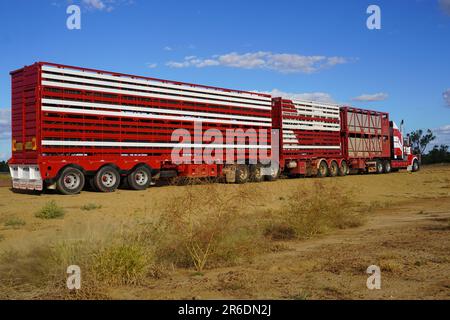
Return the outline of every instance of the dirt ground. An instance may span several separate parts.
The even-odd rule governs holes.
[[[255,260],[232,267],[206,270],[202,275],[186,269],[174,270],[169,276],[152,280],[145,286],[113,288],[107,295],[119,299],[282,299],[450,299],[450,166],[429,166],[416,173],[400,172],[387,175],[357,175],[345,177],[322,179],[323,183],[351,191],[355,200],[371,209],[366,223],[360,227],[336,231],[304,241],[291,241],[279,243],[285,250],[260,255]],[[115,193],[105,194],[85,191],[75,196],[63,196],[56,194],[29,194],[13,193],[2,178],[0,190],[0,251],[10,249],[25,250],[30,243],[34,244],[60,238],[79,238],[98,235],[127,221],[148,218],[157,206],[163,205],[167,195],[177,194],[184,186],[167,186],[153,187],[145,191],[119,190]],[[278,181],[251,185],[264,191],[264,200],[262,205],[246,208],[255,212],[262,209],[279,207],[292,189],[299,185],[310,186],[316,179],[283,179]],[[43,220],[35,217],[35,212],[50,200],[65,208],[67,213],[63,219]],[[367,275],[366,270],[371,264],[381,267],[381,290],[369,290],[366,286]],[[85,204],[95,204],[101,208],[88,211],[80,209]],[[225,193],[236,186],[223,184],[219,186]],[[22,221],[13,225],[6,223],[12,219]]]

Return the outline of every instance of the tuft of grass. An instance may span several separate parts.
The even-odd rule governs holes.
[[[381,271],[390,272],[388,273],[398,274],[402,272],[403,270],[403,265],[397,261],[392,259],[385,259],[387,260],[382,260],[380,261],[380,265]]]
[[[35,215],[37,218],[46,219],[51,219],[62,218],[65,214],[65,210],[61,207],[57,205],[55,201],[51,201],[46,203]]]
[[[24,220],[18,217],[12,217],[10,218],[4,222],[4,226],[9,227],[16,228],[20,228],[20,227],[25,225],[26,223]]]
[[[290,296],[289,298],[293,300],[308,300],[310,297],[311,296],[309,292],[302,290],[297,293]]]
[[[218,283],[220,288],[226,290],[249,290],[253,288],[256,282],[256,280],[251,274],[240,271],[231,271],[219,274],[217,277]]]
[[[114,232],[106,235],[100,241],[87,238],[83,240],[64,240],[50,241],[43,244],[30,246],[26,251],[7,250],[0,253],[0,299],[108,299],[107,289],[115,286],[126,285],[138,286],[144,284],[148,278],[161,277],[163,270],[154,263],[153,248],[147,246],[124,233],[118,234]],[[67,268],[71,265],[76,265],[80,267],[82,274],[81,290],[69,291],[66,286]]]
[[[102,206],[94,203],[90,203],[86,204],[80,207],[81,210],[85,211],[89,211],[98,209],[102,208]]]
[[[301,239],[309,238],[319,234],[325,233],[330,230],[360,226],[364,221],[363,216],[358,210],[356,203],[352,199],[350,193],[332,186],[326,186],[320,182],[315,182],[312,188],[308,188],[298,187],[288,198],[285,204],[279,212],[275,214],[273,220],[266,225],[265,232],[266,236],[276,240],[283,240],[296,238]]]
[[[98,280],[108,285],[138,285],[143,283],[147,276],[152,274],[152,269],[153,255],[146,247],[141,245],[138,243],[119,243],[101,249],[94,254],[92,269]]]
[[[201,272],[206,268],[212,268],[216,266],[227,266],[236,264],[240,260],[250,258],[265,248],[263,244],[264,239],[261,232],[253,220],[245,216],[242,208],[248,203],[254,203],[256,198],[254,188],[249,188],[245,186],[239,186],[226,193],[220,192],[218,186],[212,184],[198,187],[190,185],[185,190],[183,194],[169,199],[168,204],[162,207],[160,218],[147,229],[147,239],[156,245],[155,254],[159,262],[185,268],[194,268],[197,272]]]

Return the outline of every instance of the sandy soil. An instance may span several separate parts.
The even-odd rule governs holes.
[[[250,262],[235,267],[209,270],[200,275],[188,270],[176,270],[167,277],[150,281],[147,286],[136,288],[117,288],[108,293],[114,298],[169,299],[215,298],[336,299],[450,299],[450,166],[425,167],[418,173],[399,172],[386,175],[358,175],[339,178],[322,179],[323,183],[348,190],[358,202],[376,208],[369,215],[367,222],[361,227],[337,231],[309,240],[280,243],[286,250],[263,255]],[[109,195],[85,191],[78,196],[63,196],[56,194],[27,194],[13,193],[8,186],[0,187],[0,250],[11,248],[26,248],[28,244],[60,237],[84,237],[86,233],[97,234],[131,220],[148,218],[157,206],[163,205],[167,195],[175,194],[185,187],[179,186],[168,186],[154,187],[142,192],[120,190]],[[264,191],[264,202],[260,207],[249,207],[248,211],[279,207],[290,190],[298,185],[309,186],[317,179],[284,179],[274,182],[251,185]],[[35,217],[35,212],[49,200],[54,200],[68,211],[64,219],[42,220]],[[366,286],[366,270],[369,265],[381,266],[382,290],[368,290]],[[4,224],[13,217],[25,221],[24,225],[12,227]],[[100,209],[84,212],[80,207],[89,203],[100,205]],[[234,185],[219,185],[223,192],[233,189]]]

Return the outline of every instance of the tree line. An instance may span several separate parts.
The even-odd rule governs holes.
[[[431,150],[426,153],[425,152],[432,141],[433,141],[437,138],[430,129],[424,131],[420,129],[414,131],[409,134],[411,145],[413,152],[421,155],[423,164],[448,163],[450,163],[450,157],[449,146],[444,144],[439,145],[435,145]]]

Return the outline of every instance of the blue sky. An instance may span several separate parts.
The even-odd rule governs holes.
[[[417,128],[433,128],[439,137],[437,142],[450,144],[450,0],[407,0],[385,1],[372,0],[312,1],[249,1],[100,0],[9,0],[2,0],[0,7],[0,159],[8,159],[10,152],[9,121],[10,95],[10,71],[37,61],[44,61],[230,88],[279,93],[295,97],[331,101],[390,112],[391,118],[398,121],[405,119],[407,131]],[[66,26],[67,8],[71,3],[81,7],[81,30],[69,30]],[[367,6],[377,4],[381,10],[381,30],[369,30],[366,26]]]

